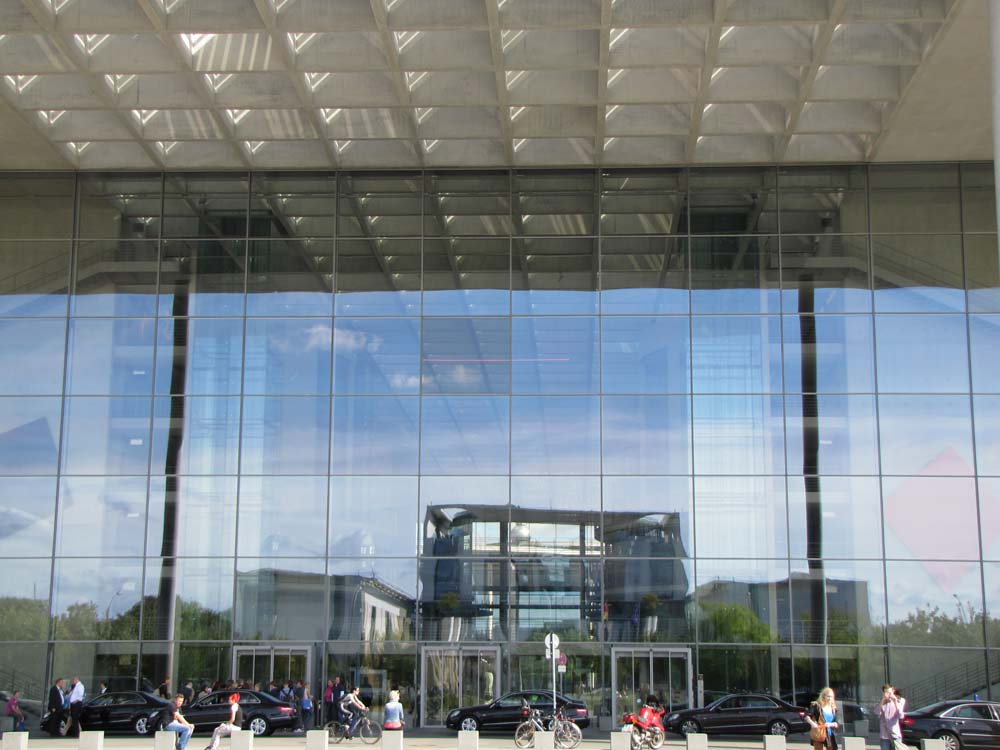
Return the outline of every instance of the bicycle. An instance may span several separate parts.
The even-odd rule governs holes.
[[[514,741],[516,746],[520,748],[533,748],[535,731],[546,731],[546,726],[551,726],[554,733],[554,745],[563,750],[570,750],[577,747],[582,740],[582,732],[575,723],[564,718],[561,712],[557,712],[554,718],[548,716],[544,721],[540,710],[534,708],[530,713],[529,718],[520,724],[515,731]]]
[[[366,744],[374,744],[381,738],[382,730],[381,726],[376,722],[371,721],[370,716],[366,713],[359,719],[355,734]],[[352,720],[345,721],[335,720],[323,725],[333,743],[339,743],[346,739],[351,739],[348,733]]]

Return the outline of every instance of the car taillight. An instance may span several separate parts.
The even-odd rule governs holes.
[[[904,718],[900,720],[900,724],[907,726],[913,726],[915,722],[913,718],[908,717],[904,717]]]
[[[587,709],[585,708],[577,708],[575,712],[579,715],[587,715]]]
[[[529,712],[530,713],[528,709],[523,709],[521,713],[521,715],[525,717],[529,716]]]
[[[799,711],[798,714],[800,718],[804,718],[806,716],[806,712],[802,711]]]
[[[278,708],[279,712],[285,714],[289,714],[294,713],[295,709],[289,706],[279,706]]]

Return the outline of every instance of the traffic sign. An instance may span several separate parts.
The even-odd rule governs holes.
[[[559,637],[554,633],[550,633],[545,636],[544,642],[547,649],[559,648],[560,641]]]
[[[565,653],[557,653],[557,664],[560,666],[565,666],[567,663],[567,657]]]
[[[557,671],[560,673],[566,673],[567,669],[566,664],[559,664],[557,667]]]
[[[552,649],[547,648],[545,653],[545,657],[547,660],[553,658],[553,653],[554,651],[554,656],[557,661],[561,658],[565,658],[564,657],[558,648]]]

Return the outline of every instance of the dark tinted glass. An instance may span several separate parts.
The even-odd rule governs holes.
[[[687,232],[687,176],[683,171],[648,173],[626,170],[604,171],[601,176],[601,193],[600,197],[601,231],[603,235],[673,234]]]
[[[885,165],[871,166],[869,172],[871,229],[872,233],[934,233],[960,231],[958,176],[957,165],[931,165]]]
[[[996,232],[996,210],[994,172],[992,165],[988,163],[967,163],[960,165],[962,194],[962,226],[964,232]]]
[[[731,560],[721,561],[703,560],[698,563],[696,588],[699,634],[702,641],[728,643],[761,643],[785,641],[789,637],[788,605],[788,561],[746,560]]]
[[[442,172],[428,174],[425,181],[424,218],[424,233],[430,236],[490,236],[510,234],[510,223],[509,176],[507,172]]]
[[[601,309],[604,314],[683,314],[689,310],[688,243],[687,238],[669,237],[604,237],[601,242]]]
[[[238,173],[229,175],[221,174],[179,174],[167,175],[164,185],[163,222],[163,237],[245,238],[247,231],[248,191],[249,175]]]
[[[792,560],[791,598],[793,637],[796,643],[880,644],[884,642],[885,614],[885,592],[882,561],[854,561]]]
[[[154,315],[156,311],[157,271],[159,252],[158,243],[150,240],[108,239],[92,241],[80,241],[77,245],[76,273],[71,301],[71,312],[76,315],[142,316]]]
[[[598,270],[597,243],[593,239],[560,237],[548,238],[529,238],[514,239],[512,253],[512,310],[515,315],[582,314],[596,314],[598,305]]]
[[[340,173],[338,208],[338,232],[340,236],[360,237],[421,236],[421,179],[419,173]]]
[[[0,278],[0,316],[43,316],[62,315],[66,313],[69,278],[70,245],[68,241],[0,241],[0,268],[4,269]]]
[[[247,284],[247,315],[328,315],[332,312],[333,289],[334,245],[332,241],[305,239],[284,239],[267,241],[257,240],[249,242]]]
[[[690,174],[690,221],[692,234],[748,234],[777,232],[777,200],[775,190],[776,175],[773,169],[704,169],[692,170]]]
[[[596,210],[597,206],[595,178],[592,172],[562,173],[534,171],[530,172],[516,172],[512,175],[513,229],[516,235],[591,235],[596,233]]]
[[[378,238],[362,240],[337,240],[336,290],[335,303],[336,315],[415,315],[420,313],[421,265],[420,240]]]
[[[998,252],[997,235],[965,235],[963,239],[966,277],[969,310],[975,312],[979,311],[990,312],[1000,311],[1000,256]]]
[[[241,557],[237,559],[236,572],[234,634],[236,638],[261,639],[317,640],[325,637],[325,618],[328,583],[324,559],[264,558]]]
[[[871,309],[868,239],[864,236],[857,237],[825,234],[781,237],[781,269],[782,307],[784,312],[812,313],[865,312]]]
[[[784,167],[778,169],[778,183],[782,233],[800,235],[862,233],[867,232],[867,205],[865,191],[865,171],[863,167],[824,167]]]
[[[694,313],[755,313],[778,312],[780,308],[779,245],[777,236],[756,236],[746,235],[741,237],[698,237],[691,240],[691,305]]]
[[[160,316],[217,316],[238,315],[243,314],[246,242],[235,240],[203,239],[199,240],[170,240],[162,243],[158,308]]]
[[[69,238],[73,231],[75,177],[74,173],[48,174],[41,173],[31,174],[5,173],[0,176],[0,211],[5,219],[0,222],[0,239],[15,239],[19,240],[59,238]]]
[[[453,237],[425,238],[423,248],[423,302],[425,315],[482,315],[507,314],[510,309],[510,239]]]
[[[335,231],[336,195],[336,181],[334,175],[327,173],[256,173],[252,174],[251,195],[250,237],[290,238],[332,237]]]
[[[79,236],[83,238],[132,240],[137,239],[157,239],[160,233],[162,178],[160,174],[124,173],[84,173],[79,176]]]
[[[875,310],[881,312],[952,312],[965,310],[965,295],[963,291],[962,244],[960,235],[920,235],[885,235],[872,237],[872,246]]]
[[[420,615],[420,630],[418,637],[425,640],[450,640],[459,627],[465,639],[480,641],[494,641],[506,639],[505,626],[507,621],[508,583],[507,563],[484,560],[454,559],[421,559],[418,564],[418,603]]]

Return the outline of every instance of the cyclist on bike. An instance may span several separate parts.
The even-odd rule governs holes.
[[[340,708],[343,713],[352,715],[350,725],[347,732],[347,738],[352,739],[363,714],[369,710],[360,699],[360,687],[355,686],[350,692],[346,694],[340,704]]]

